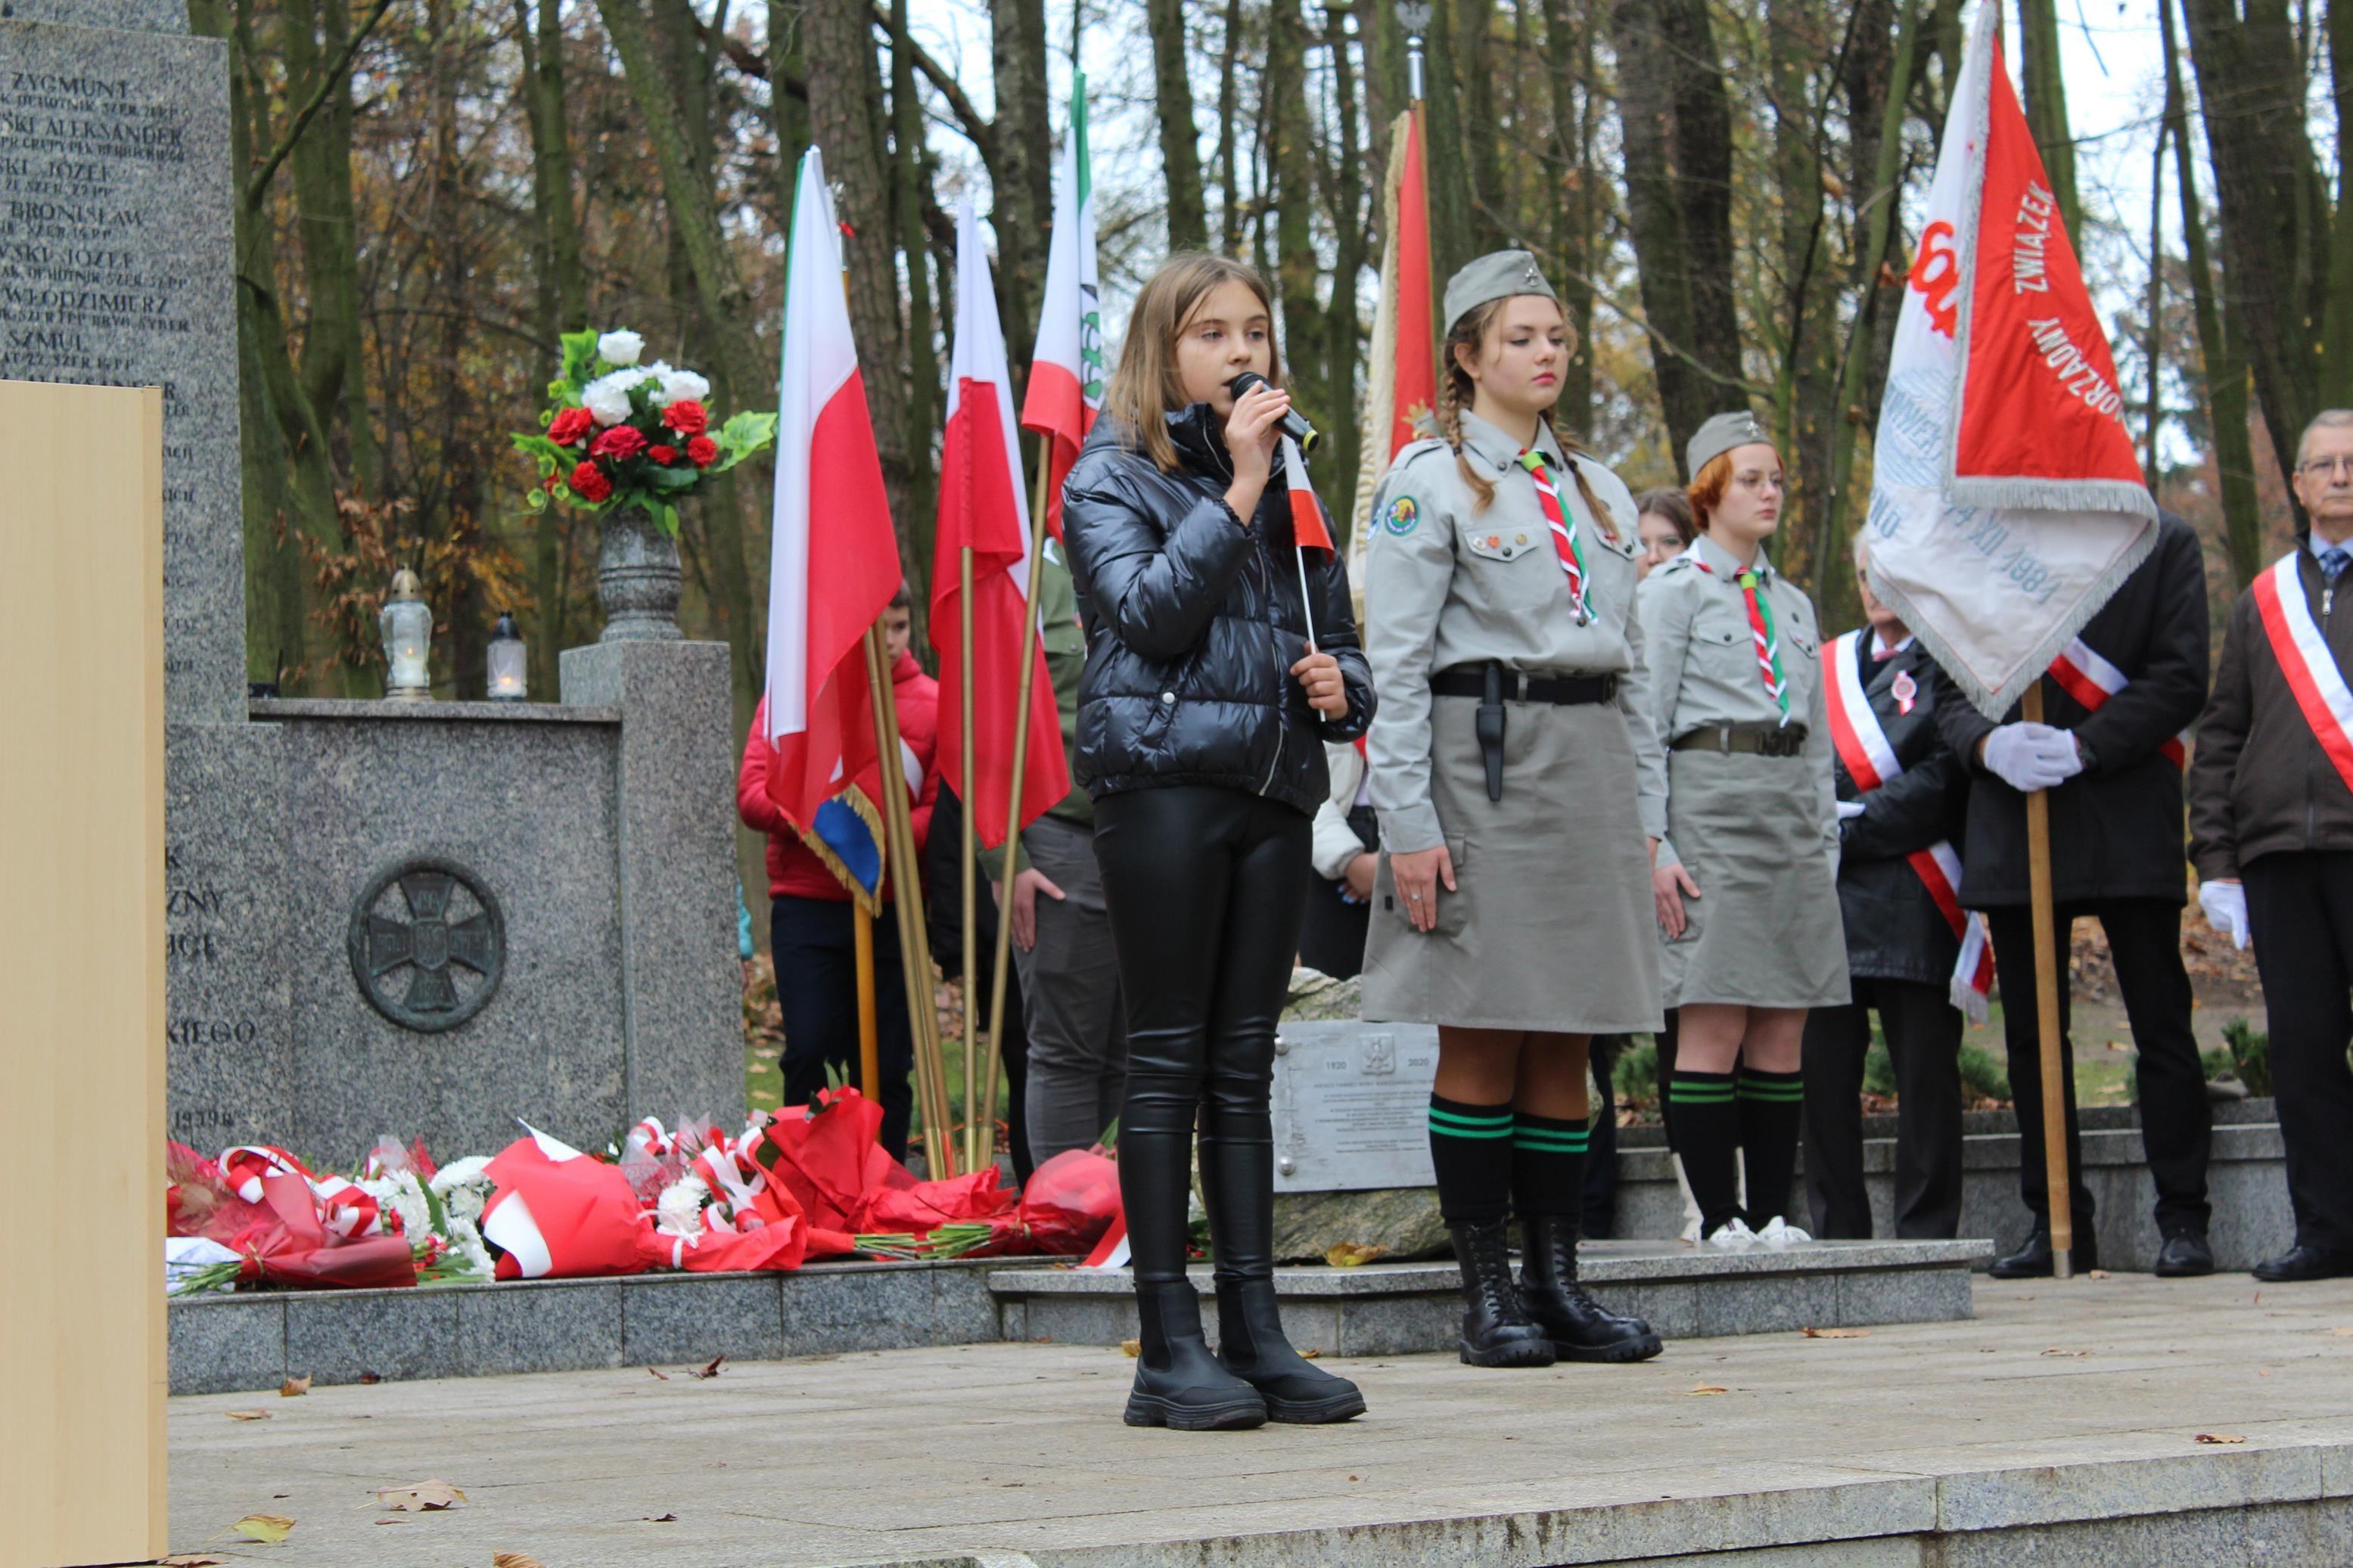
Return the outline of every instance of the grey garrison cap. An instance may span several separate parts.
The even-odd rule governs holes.
[[[1709,418],[1690,439],[1686,447],[1687,471],[1694,479],[1702,468],[1715,458],[1744,445],[1772,442],[1770,436],[1752,413],[1745,412],[1719,414]]]
[[[1543,276],[1533,255],[1523,248],[1492,252],[1467,264],[1449,280],[1444,293],[1445,324],[1444,335],[1449,335],[1466,313],[1491,301],[1518,295],[1536,295],[1557,300],[1556,292]]]

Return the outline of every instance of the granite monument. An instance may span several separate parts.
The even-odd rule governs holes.
[[[744,1092],[734,928],[733,761],[725,647],[675,640],[614,640],[563,654],[563,701],[551,704],[248,700],[227,54],[220,40],[189,35],[184,0],[0,0],[0,378],[163,386],[164,397],[168,1090],[172,1135],[205,1149],[260,1141],[338,1164],[356,1160],[380,1135],[422,1136],[441,1157],[503,1146],[519,1115],[575,1142],[600,1142],[642,1114],[740,1116]]]

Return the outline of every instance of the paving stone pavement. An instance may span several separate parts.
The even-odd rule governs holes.
[[[1916,1530],[2056,1521],[2353,1495],[2353,1281],[2263,1287],[2241,1275],[2174,1282],[2137,1276],[1978,1286],[1976,1321],[1878,1328],[1848,1339],[1783,1333],[1689,1342],[1642,1366],[1478,1372],[1437,1355],[1332,1362],[1366,1387],[1372,1412],[1347,1426],[1188,1435],[1124,1428],[1117,1417],[1130,1364],[1117,1350],[999,1342],[726,1365],[707,1381],[675,1364],[605,1371],[323,1388],[297,1399],[247,1394],[183,1397],[170,1402],[173,1548],[313,1568],[488,1565],[495,1551],[527,1552],[549,1568],[802,1568],[838,1563],[1045,1563],[1577,1562]],[[373,1488],[431,1479],[451,1481],[468,1500],[448,1512],[400,1516],[374,1505]],[[256,1510],[299,1521],[285,1544],[236,1546],[215,1533]],[[2200,1446],[2200,1432],[2243,1436],[2243,1445]]]

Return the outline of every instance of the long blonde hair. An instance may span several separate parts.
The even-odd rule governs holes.
[[[1124,441],[1132,451],[1141,448],[1165,473],[1176,470],[1181,463],[1163,416],[1188,403],[1176,365],[1175,348],[1183,329],[1207,296],[1228,282],[1239,282],[1251,290],[1271,319],[1274,306],[1268,284],[1253,268],[1227,257],[1187,251],[1171,256],[1145,283],[1132,310],[1119,360],[1105,392],[1102,413],[1118,421]],[[1268,381],[1281,384],[1280,355],[1270,331]]]
[[[1493,502],[1496,485],[1474,468],[1464,449],[1460,414],[1472,403],[1477,384],[1460,362],[1457,348],[1469,348],[1475,356],[1483,352],[1487,333],[1508,298],[1485,302],[1467,311],[1450,331],[1442,346],[1443,364],[1433,416],[1438,431],[1456,454],[1459,474],[1476,497],[1474,510],[1482,510]],[[1593,490],[1577,460],[1587,450],[1557,427],[1548,406],[1538,416],[1561,447],[1585,506],[1605,535],[1614,541],[1619,534],[1615,521]]]

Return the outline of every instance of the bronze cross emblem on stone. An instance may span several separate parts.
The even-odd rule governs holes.
[[[419,858],[375,878],[354,910],[350,943],[354,976],[370,1004],[391,1021],[421,1032],[440,1032],[470,1018],[497,989],[503,969],[504,927],[496,900],[469,871],[450,861]],[[449,917],[454,896],[461,887],[479,909],[461,920]],[[471,971],[482,983],[461,994],[455,970]],[[399,891],[399,908],[379,911],[377,906],[396,885]],[[393,977],[405,967],[409,973],[405,993],[393,994]]]

